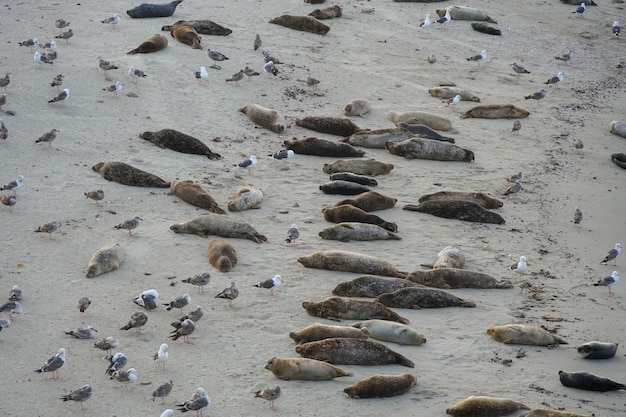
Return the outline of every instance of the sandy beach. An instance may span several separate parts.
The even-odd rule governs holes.
[[[424,15],[457,2],[416,3],[344,0],[314,5],[297,0],[268,2],[245,0],[228,2],[184,0],[171,18],[131,19],[125,11],[139,4],[126,0],[62,2],[24,0],[0,8],[0,77],[11,72],[0,117],[10,133],[0,146],[3,156],[0,184],[25,176],[14,207],[0,206],[3,227],[0,266],[0,292],[7,295],[15,283],[23,290],[22,313],[1,333],[3,416],[156,416],[188,400],[198,387],[204,387],[212,402],[204,416],[445,416],[447,408],[471,395],[511,398],[533,408],[548,408],[596,416],[621,416],[626,405],[624,391],[602,393],[563,387],[557,371],[587,371],[626,383],[624,347],[610,360],[584,360],[575,347],[590,341],[625,343],[624,284],[618,282],[611,293],[592,284],[616,270],[622,274],[623,256],[615,266],[600,264],[607,252],[624,239],[624,172],[609,157],[626,149],[623,138],[609,132],[609,122],[624,119],[626,81],[616,65],[625,58],[623,38],[612,35],[611,24],[625,15],[623,4],[606,0],[577,17],[575,7],[558,1],[476,1],[461,3],[487,12],[503,36],[492,36],[474,31],[466,19],[419,28]],[[336,285],[361,274],[305,268],[296,259],[320,250],[345,250],[380,257],[405,272],[423,269],[444,246],[459,245],[466,257],[465,268],[514,282],[521,277],[507,268],[522,255],[528,258],[527,289],[455,289],[448,292],[476,303],[476,308],[394,309],[428,339],[423,346],[385,345],[413,361],[416,367],[337,365],[355,375],[327,381],[279,381],[264,367],[269,357],[299,357],[288,333],[314,323],[339,324],[307,315],[301,303],[327,298]],[[300,155],[280,162],[267,156],[283,148],[283,140],[312,136],[339,141],[341,137],[296,127],[295,119],[311,116],[343,116],[343,106],[355,98],[369,101],[372,111],[351,121],[363,129],[393,128],[388,112],[425,111],[449,118],[456,143],[476,154],[473,163],[401,158],[383,149],[362,148],[366,157],[395,165],[390,174],[377,176],[375,190],[398,199],[395,207],[374,213],[397,226],[401,240],[346,242],[320,239],[318,232],[329,225],[320,211],[347,196],[322,194],[318,186],[330,180],[321,168],[341,158]],[[264,192],[260,208],[225,215],[246,222],[267,238],[265,243],[230,238],[239,262],[226,274],[208,264],[208,238],[172,232],[169,227],[207,212],[170,195],[167,188],[135,187],[107,181],[91,168],[94,164],[118,160],[168,180],[190,179],[201,185],[224,210],[237,188],[250,184]],[[423,195],[443,190],[485,192],[505,202],[497,211],[507,222],[501,225],[464,222],[401,209]],[[452,83],[480,97],[481,104],[509,103],[530,111],[519,132],[511,133],[512,119],[460,119],[459,115],[479,104],[465,100],[453,107],[428,94],[428,88]],[[98,337],[115,336],[139,380],[127,386],[104,375],[108,365],[93,339],[77,340],[63,332],[92,324]],[[404,395],[385,399],[350,399],[342,389],[375,373],[415,375],[418,384]],[[487,328],[512,323],[543,326],[570,343],[556,347],[506,345],[489,338]],[[219,160],[163,149],[138,137],[140,133],[169,128],[194,136],[223,157]],[[342,8],[342,17],[323,21],[332,29],[323,36],[267,23],[282,14],[301,15],[335,3]],[[179,42],[160,27],[182,20],[209,19],[233,31],[229,36],[203,35],[199,51]],[[161,305],[185,294],[207,311],[187,343],[167,338],[181,311]],[[91,255],[106,244],[120,244],[125,258],[119,269],[91,279],[84,277]],[[119,330],[140,307],[130,301],[151,287],[161,295],[141,333]],[[256,126],[238,109],[255,103],[275,110],[287,120],[282,135]],[[29,38],[57,42],[58,57],[51,66],[33,61],[34,49],[18,44]],[[32,372],[64,346],[68,356],[58,378]],[[128,55],[129,51],[157,32],[167,37],[169,46],[156,53]],[[263,72],[264,58],[252,45],[258,33],[265,49],[281,61],[277,77]],[[89,383],[94,391],[83,407],[58,398]],[[254,392],[278,384],[283,391],[274,410]],[[235,280],[240,292],[231,309],[225,300],[213,297]],[[204,272],[212,274],[203,294],[182,279]],[[253,285],[278,274],[285,280],[273,295]],[[163,405],[151,393],[160,383],[171,380],[175,386]],[[507,177],[523,171],[522,191],[507,196]],[[166,342],[171,356],[163,372],[151,357]],[[261,74],[236,83],[224,81],[247,65]],[[54,234],[34,233],[39,225],[56,219],[63,224]],[[144,221],[130,233],[113,227],[137,215]],[[229,57],[214,70],[205,48],[219,51]],[[53,22],[67,20],[75,34],[66,42]],[[290,224],[297,223],[300,235],[294,246],[285,242]],[[235,165],[252,155],[259,157],[250,174]],[[97,62],[99,56],[119,66],[105,77]],[[51,145],[34,141],[52,129],[60,131]],[[83,193],[101,188],[106,196],[99,202],[86,199]],[[148,74],[135,84],[127,73],[132,65]],[[72,92],[64,103],[47,103],[65,87]],[[81,296],[93,300],[84,314],[75,307]],[[125,87],[116,95],[102,90],[120,80]],[[571,222],[577,204],[585,215],[580,226]],[[116,13],[122,16],[116,27],[100,22]],[[542,101],[523,99],[543,88],[547,93]],[[206,83],[194,78],[201,65],[208,69]],[[560,71],[565,75],[557,86],[544,84]],[[488,54],[482,63],[466,61],[483,50]],[[518,75],[510,68],[514,61],[531,72]],[[58,73],[64,76],[60,90],[49,85]],[[575,53],[570,63],[555,59],[571,50]],[[305,83],[308,74],[321,82],[314,88]]]

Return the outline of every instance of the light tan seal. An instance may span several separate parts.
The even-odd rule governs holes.
[[[323,229],[319,232],[319,236],[323,239],[330,240],[337,240],[343,242],[347,242],[352,240],[357,241],[388,240],[401,240],[401,237],[377,225],[373,224],[357,222],[342,222],[335,225]]]
[[[500,118],[511,119],[527,118],[530,113],[526,110],[515,106],[511,104],[487,104],[485,105],[478,105],[463,113],[460,117],[461,119],[470,118],[475,118],[496,119]]]
[[[275,110],[266,108],[257,104],[252,104],[239,109],[239,111],[245,114],[253,123],[271,131],[279,134],[283,132],[285,128],[285,119]]]
[[[430,288],[406,287],[390,293],[385,293],[378,296],[375,300],[389,307],[393,307],[413,309],[430,308],[459,307],[476,307],[473,301],[463,299],[439,289]]]
[[[318,251],[306,256],[299,257],[297,261],[307,268],[313,268],[377,275],[401,278],[406,278],[407,272],[401,271],[385,260],[375,257],[354,252],[337,250],[329,251]]]
[[[331,338],[335,338],[339,337],[344,338],[356,338],[365,339],[369,337],[367,330],[348,326],[342,326],[328,325],[317,323],[311,325],[299,330],[290,332],[289,337],[297,344],[306,343]]]
[[[445,99],[449,99],[459,95],[462,101],[469,101],[480,102],[480,98],[474,95],[466,90],[456,87],[446,86],[441,86],[437,87],[429,88],[428,92],[431,96],[440,98]]]
[[[427,194],[420,197],[418,201],[420,203],[432,200],[469,200],[481,205],[483,208],[492,209],[503,207],[503,202],[495,198],[488,194],[479,192],[442,191],[441,191],[435,193]]]
[[[417,111],[410,111],[401,113],[393,112],[388,113],[389,120],[395,123],[420,124],[431,128],[431,129],[443,131],[448,131],[452,129],[452,124],[450,120],[444,117],[432,113]]]
[[[236,212],[251,209],[259,209],[263,199],[263,194],[261,191],[250,185],[239,187],[230,199],[227,206],[229,211]]]
[[[471,396],[463,400],[446,409],[446,413],[453,417],[487,417],[504,416],[519,410],[527,410],[531,408],[524,404],[510,399],[481,396]]]
[[[171,36],[180,42],[186,44],[190,46],[194,49],[202,49],[201,42],[201,38],[196,30],[192,26],[185,24],[175,24],[171,27],[170,32]]]
[[[445,16],[447,10],[449,10],[451,19],[454,20],[465,20],[480,21],[484,21],[497,24],[497,21],[488,16],[489,15],[485,12],[474,8],[462,6],[455,5],[442,9],[437,9],[436,12],[439,17]]]
[[[322,213],[325,220],[335,223],[350,222],[357,222],[377,225],[391,232],[397,232],[397,224],[387,221],[376,215],[367,212],[349,204],[323,208]]]
[[[418,346],[427,342],[426,338],[416,330],[409,327],[404,324],[390,321],[373,319],[374,320],[370,320],[353,323],[352,326],[361,329],[367,329],[369,336],[378,340],[391,342],[403,345],[409,345]]]
[[[102,247],[93,254],[88,263],[86,275],[87,278],[95,277],[111,271],[117,270],[124,259],[123,249],[118,244],[112,244]]]
[[[342,282],[336,285],[332,291],[332,295],[348,297],[358,297],[375,298],[381,294],[393,292],[402,288],[411,287],[422,287],[422,285],[412,282],[406,279],[382,277],[370,275],[363,275],[348,281]]]
[[[95,164],[92,168],[92,170],[101,174],[103,178],[109,181],[117,182],[124,185],[147,187],[170,188],[170,182],[167,182],[155,175],[139,169],[122,162],[113,162],[102,162]]]
[[[549,332],[540,327],[518,324],[507,324],[509,325],[496,326],[488,329],[487,334],[495,340],[507,344],[512,344],[533,345],[544,346],[560,344],[567,344],[569,343],[560,337]]]
[[[402,156],[408,159],[420,159],[444,161],[455,161],[472,162],[475,158],[474,154],[471,150],[463,148],[457,145],[446,142],[430,139],[413,137],[401,142],[386,142],[386,149],[393,155]]]
[[[194,206],[202,208],[216,214],[227,214],[224,210],[220,208],[218,204],[212,196],[201,186],[188,179],[186,180],[173,180],[170,184],[170,192],[182,200]]]
[[[392,164],[381,162],[374,159],[355,159],[351,160],[339,160],[331,164],[324,164],[323,171],[328,174],[332,174],[340,172],[350,172],[354,174],[373,176],[389,174],[394,167]]]
[[[429,268],[435,269],[442,268],[457,268],[462,269],[465,263],[465,257],[460,247],[456,245],[451,245],[442,249],[437,255],[435,262],[431,264],[421,264],[421,266],[425,266]]]
[[[379,319],[399,322],[405,324],[409,322],[407,319],[399,315],[380,303],[342,298],[340,297],[329,297],[320,301],[304,302],[302,305],[309,315],[336,321],[343,319],[360,320]]]
[[[209,263],[222,272],[228,272],[234,267],[237,262],[237,256],[236,251],[233,245],[225,239],[221,238],[215,238],[209,242],[207,250],[208,250]]]
[[[595,417],[595,414],[580,414],[563,411],[554,410],[550,409],[533,409],[519,417]]]
[[[375,365],[398,364],[409,367],[414,367],[414,363],[404,356],[388,348],[383,344],[367,339],[339,338],[332,338],[306,343],[296,346],[295,350],[303,357],[313,359],[320,360],[334,364],[361,365]]]
[[[296,30],[308,32],[316,34],[324,35],[330,31],[330,27],[311,16],[303,16],[289,15],[285,14],[277,17],[270,20],[269,23],[275,24]]]
[[[412,374],[406,373],[398,375],[386,375],[376,374],[361,380],[345,388],[344,391],[350,398],[358,399],[371,398],[380,398],[396,396],[404,394],[409,391],[412,387],[416,385],[416,378]]]
[[[143,42],[136,48],[126,53],[128,54],[147,53],[156,52],[162,50],[167,47],[168,43],[167,39],[165,36],[158,34],[154,34]]]
[[[312,380],[316,381],[323,380],[331,380],[338,377],[352,376],[352,373],[332,365],[328,363],[312,359],[304,358],[284,358],[272,357],[266,363],[265,368],[271,371],[277,378],[287,380]]]
[[[513,288],[513,284],[508,281],[499,281],[495,278],[489,275],[482,273],[463,269],[447,268],[438,268],[440,269],[420,270],[412,272],[408,275],[407,280],[430,287],[446,289],[463,288],[479,288],[502,289],[508,289]]]
[[[358,208],[366,212],[370,212],[375,211],[388,209],[394,207],[398,199],[373,191],[369,191],[360,194],[353,198],[342,200],[334,204],[334,206],[338,206],[348,204]]]
[[[171,225],[169,229],[177,233],[196,234],[202,237],[206,237],[210,235],[214,235],[224,237],[249,239],[257,243],[262,243],[267,241],[266,237],[260,234],[251,226],[248,223],[225,216],[213,214],[202,214],[186,222]]]
[[[368,101],[360,99],[354,99],[347,103],[344,107],[343,111],[346,116],[356,116],[361,117],[371,111],[371,107]]]

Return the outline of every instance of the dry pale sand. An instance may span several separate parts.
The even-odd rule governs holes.
[[[466,20],[420,31],[418,25],[426,13],[449,4],[342,0],[343,17],[328,22],[332,30],[324,37],[266,23],[278,14],[305,14],[317,7],[298,0],[269,2],[242,0],[228,2],[185,0],[172,18],[131,20],[124,12],[138,3],[127,0],[64,2],[30,0],[1,5],[0,73],[12,72],[5,108],[16,115],[1,114],[10,134],[2,147],[1,182],[26,177],[12,211],[3,206],[0,287],[5,293],[16,283],[24,290],[23,313],[0,337],[3,355],[0,411],[7,416],[156,416],[189,398],[198,386],[204,387],[213,401],[207,415],[246,416],[412,415],[444,417],[446,408],[469,395],[508,397],[529,405],[604,416],[622,416],[625,403],[623,392],[597,393],[561,387],[557,371],[587,370],[624,382],[624,350],[608,361],[584,361],[574,347],[591,340],[624,342],[624,287],[618,284],[613,295],[591,284],[618,268],[599,264],[606,252],[625,237],[623,170],[610,162],[610,153],[625,151],[624,140],[608,132],[609,121],[624,119],[624,77],[614,67],[623,58],[623,39],[611,35],[611,23],[625,13],[622,5],[606,0],[577,18],[561,1],[472,1],[470,5],[488,11],[504,34],[499,37],[474,32]],[[467,258],[467,267],[505,280],[514,278],[507,266],[522,254],[529,258],[531,290],[454,290],[454,294],[476,301],[476,309],[397,310],[429,339],[420,347],[388,345],[417,363],[414,369],[397,366],[346,366],[355,376],[326,382],[280,381],[263,368],[269,356],[297,357],[288,332],[322,320],[307,316],[300,303],[327,297],[335,285],[358,275],[305,268],[296,259],[322,249],[345,249],[380,256],[403,270],[413,271],[449,244],[460,244]],[[341,114],[344,104],[355,98],[370,100],[372,113],[353,121],[364,129],[393,127],[385,115],[390,111],[424,110],[450,117],[458,145],[471,149],[477,157],[474,163],[405,160],[381,150],[365,149],[367,156],[396,165],[391,174],[379,177],[377,190],[399,199],[395,208],[376,214],[398,224],[401,241],[339,243],[317,237],[326,225],[320,210],[342,197],[322,194],[317,187],[329,178],[320,168],[335,159],[300,155],[288,161],[268,160],[267,155],[281,148],[283,140],[308,135],[336,138],[295,127],[295,117]],[[167,179],[189,178],[202,183],[223,208],[236,188],[251,182],[265,193],[262,209],[227,215],[248,222],[269,239],[265,244],[232,238],[240,261],[230,273],[221,273],[207,263],[207,238],[174,234],[168,227],[203,212],[160,189],[130,187],[107,181],[90,169],[96,162],[121,160]],[[441,190],[484,191],[500,198],[509,185],[504,178],[521,170],[525,173],[524,189],[497,211],[507,220],[502,227],[448,220],[400,209],[423,194]],[[233,29],[230,37],[203,36],[202,44],[230,56],[219,72],[210,68],[207,86],[199,85],[192,73],[211,63],[206,54],[170,39],[166,50],[145,56],[125,53],[176,19],[209,19]],[[118,330],[138,308],[129,300],[150,287],[158,290],[164,303],[186,292],[207,311],[188,344],[168,340],[169,323],[181,314],[161,307],[151,312],[141,335]],[[458,119],[458,115],[476,103],[462,102],[453,110],[427,94],[428,88],[451,81],[481,97],[482,103],[512,103],[532,111],[518,134],[510,134],[512,120]],[[116,336],[140,382],[127,388],[104,375],[106,364],[91,340],[73,340],[62,331],[93,324],[99,337]],[[374,373],[396,374],[411,371],[419,383],[406,395],[390,399],[354,400],[342,392],[345,386]],[[522,322],[554,329],[571,344],[553,348],[502,345],[486,336],[488,326]],[[173,128],[198,137],[225,158],[216,162],[159,148],[137,137],[141,131]],[[29,48],[17,46],[25,38],[53,39],[57,18],[69,20],[76,35],[68,42],[58,41],[58,60],[39,69]],[[120,243],[126,256],[120,270],[92,279],[84,278],[91,253],[108,243]],[[281,136],[253,126],[237,109],[254,102],[275,109],[287,118],[288,127]],[[251,46],[258,32],[265,48],[282,61],[279,77],[261,76],[235,84],[224,81],[247,64],[261,72],[263,59]],[[62,346],[69,352],[59,380],[32,372]],[[89,382],[94,393],[82,412],[77,403],[63,403],[59,397]],[[57,91],[48,85],[59,72],[72,93],[66,104],[47,104]],[[180,280],[208,269],[213,276],[204,296]],[[278,383],[283,391],[275,412],[253,392]],[[274,297],[252,285],[280,273],[286,281]],[[241,290],[233,308],[213,296],[234,280]],[[159,383],[171,379],[175,385],[164,406],[152,401],[151,392]],[[167,340],[171,357],[165,372],[160,372],[150,357]],[[53,239],[33,231],[39,224],[57,219],[64,223]],[[120,66],[105,81],[95,59],[100,55]],[[251,176],[232,165],[252,154],[260,156]],[[144,220],[131,235],[112,227],[137,215]],[[298,223],[301,236],[295,248],[283,243],[290,223]],[[50,148],[34,140],[54,127],[61,132]],[[149,75],[134,86],[125,73],[132,64]],[[99,206],[82,194],[100,187],[107,197]],[[117,80],[126,86],[117,98],[101,90]],[[522,98],[544,87],[549,93],[539,104]],[[566,75],[559,88],[542,84],[560,70]],[[94,301],[84,315],[74,307],[82,295]],[[123,15],[116,29],[99,22],[115,13]],[[571,222],[575,204],[585,212],[580,228]],[[571,49],[576,53],[569,66],[553,58]],[[487,49],[487,60],[479,65],[464,59]],[[308,89],[303,81],[309,73],[321,81],[317,89]],[[509,67],[514,61],[532,72],[517,77]],[[586,145],[581,152],[573,147],[579,137]],[[434,52],[438,62],[431,66],[425,59]]]

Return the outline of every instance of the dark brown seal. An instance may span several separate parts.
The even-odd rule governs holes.
[[[408,275],[407,280],[430,287],[446,289],[463,288],[480,288],[503,289],[513,288],[513,284],[508,281],[499,281],[489,275],[482,273],[463,269],[447,268],[439,268],[424,271],[420,270],[412,272]]]
[[[577,347],[577,351],[583,358],[588,359],[608,359],[614,357],[616,353],[618,347],[618,343],[607,343],[595,341],[585,343]]]
[[[320,20],[324,20],[339,17],[342,15],[342,11],[341,7],[337,5],[332,5],[334,6],[330,6],[320,9],[316,9],[312,12],[308,15]]]
[[[266,364],[264,368],[271,371],[277,378],[287,380],[331,380],[337,377],[352,376],[353,374],[340,368],[334,366],[328,363],[312,359],[304,358],[285,358],[271,357]]]
[[[239,109],[239,111],[245,114],[252,122],[273,132],[279,134],[283,132],[285,128],[285,119],[275,110],[266,108],[257,104],[252,104]]]
[[[503,207],[503,202],[485,193],[473,192],[442,191],[441,191],[435,193],[423,195],[419,199],[419,204],[426,201],[437,200],[469,200],[481,205],[483,208],[492,209]]]
[[[329,297],[320,301],[304,302],[302,305],[309,315],[336,321],[340,321],[340,319],[359,320],[379,319],[399,322],[405,324],[409,323],[409,320],[399,315],[381,303],[366,301],[347,299],[339,297]]]
[[[622,153],[613,153],[611,157],[612,162],[624,169],[626,169],[626,154]]]
[[[344,391],[349,397],[357,399],[370,398],[379,398],[396,396],[401,395],[409,391],[417,382],[415,376],[406,373],[399,375],[386,375],[376,374],[361,380],[345,388]]]
[[[269,23],[280,25],[288,28],[317,34],[324,35],[330,31],[330,27],[311,16],[298,16],[285,14],[277,17],[270,20]]]
[[[175,0],[171,2],[163,4],[157,4],[143,3],[131,9],[127,10],[127,14],[132,18],[145,18],[168,17],[173,15],[177,7],[184,0]]]
[[[297,261],[307,268],[314,268],[338,271],[342,271],[404,278],[408,275],[405,271],[400,271],[388,262],[380,258],[349,251],[332,250],[330,251],[318,251],[306,256],[299,257]]]
[[[399,236],[377,225],[373,224],[357,222],[342,222],[335,225],[323,229],[319,232],[319,236],[323,239],[334,240],[338,240],[343,242],[347,242],[352,240],[361,241],[384,240],[402,240]]]
[[[210,241],[208,245],[208,255],[210,264],[222,272],[228,272],[234,267],[237,262],[237,256],[236,251],[233,245],[225,239],[221,238],[215,238]]]
[[[226,36],[232,33],[232,30],[216,23],[210,20],[190,20],[189,21],[183,20],[178,21],[172,25],[168,25],[162,26],[161,31],[171,31],[172,27],[176,25],[182,24],[190,26],[199,34],[213,35],[220,36]]]
[[[407,287],[396,291],[379,295],[375,300],[389,307],[393,307],[413,309],[430,308],[459,307],[475,307],[475,303],[469,300],[465,300],[448,293],[442,290],[430,288],[425,288]]]
[[[337,326],[315,323],[300,330],[294,331],[289,333],[289,337],[297,344],[306,343],[331,338],[354,338],[365,339],[369,337],[366,329],[359,329],[349,326]]]
[[[571,372],[559,371],[559,379],[563,386],[585,390],[605,392],[619,390],[626,390],[626,385],[615,381],[605,377],[599,376],[589,372]]]
[[[474,161],[474,153],[470,150],[458,146],[450,143],[431,139],[413,137],[401,142],[387,142],[386,147],[389,152],[394,155],[402,156],[408,159],[422,159],[444,161],[461,161],[470,162]]]
[[[367,212],[389,209],[396,205],[397,199],[374,191],[368,191],[358,195],[358,196],[351,199],[342,200],[334,204],[334,206],[338,206],[348,204]]]
[[[170,184],[170,192],[182,200],[190,204],[207,210],[212,213],[219,214],[226,214],[226,212],[221,209],[213,197],[200,185],[192,181],[194,180],[173,180]]]
[[[350,281],[341,282],[332,290],[332,294],[337,296],[352,297],[358,297],[375,298],[381,294],[394,292],[400,289],[408,287],[422,287],[424,286],[408,280],[400,278],[388,278],[369,275],[362,275]]]
[[[362,365],[373,365],[398,364],[409,367],[414,367],[414,363],[404,356],[388,348],[381,343],[366,339],[340,338],[332,338],[298,345],[295,349],[302,357],[314,359],[335,364]]]
[[[146,131],[140,134],[139,137],[152,143],[160,147],[182,153],[200,155],[204,155],[211,160],[220,159],[222,158],[220,154],[214,152],[200,140],[194,137],[172,129],[163,129],[155,132]]]
[[[176,24],[171,27],[170,32],[171,36],[180,42],[186,44],[190,46],[194,49],[202,49],[201,42],[201,38],[196,30],[192,26],[185,24]]]
[[[306,117],[302,119],[296,119],[296,125],[302,127],[319,132],[347,137],[361,130],[363,130],[357,126],[348,118],[342,117],[320,116],[314,116],[312,117]]]
[[[167,182],[157,176],[122,162],[101,162],[92,166],[92,170],[101,174],[106,180],[117,182],[121,184],[133,186],[168,188],[171,182]]]
[[[478,105],[467,111],[460,116],[461,119],[470,118],[498,119],[497,118],[515,119],[528,117],[530,113],[526,110],[515,106],[511,104],[487,104],[485,105]]]
[[[355,195],[363,193],[369,191],[369,188],[363,185],[354,182],[339,180],[335,180],[320,185],[319,188],[323,193],[328,194]]]
[[[340,180],[354,182],[362,185],[373,186],[377,186],[378,184],[376,180],[372,178],[366,176],[355,174],[348,172],[339,172],[330,175],[330,181]]]
[[[300,139],[294,138],[291,140],[285,140],[284,145],[287,150],[292,150],[297,154],[334,157],[362,157],[365,153],[364,151],[355,149],[352,145],[341,142],[336,142],[331,140],[313,137],[305,137]]]
[[[374,224],[392,232],[397,232],[397,224],[388,222],[376,215],[367,212],[349,204],[323,208],[322,211],[325,220],[335,223],[350,222],[357,222]]]
[[[324,164],[323,171],[328,174],[332,174],[342,172],[348,172],[359,175],[368,175],[372,176],[388,174],[394,168],[393,164],[386,163],[374,160],[375,159],[355,159],[351,160],[339,160],[331,164]]]
[[[463,400],[446,409],[446,413],[453,417],[484,417],[505,416],[519,410],[531,409],[522,403],[510,399],[480,396],[471,396]]]
[[[245,222],[220,215],[212,214],[202,214],[187,222],[170,225],[170,229],[176,233],[196,234],[202,237],[206,237],[212,235],[234,238],[242,238],[251,240],[257,243],[262,243],[267,241],[266,237],[260,234],[251,226]]]
[[[167,38],[164,36],[159,34],[155,34],[143,42],[136,48],[126,53],[128,54],[147,53],[155,52],[159,51],[167,47],[168,43]]]
[[[430,214],[440,217],[472,222],[499,224],[504,224],[505,220],[498,214],[490,211],[484,208],[475,202],[462,200],[433,200],[421,203],[417,205],[409,204],[404,206],[403,210],[415,211]]]
[[[499,36],[502,34],[500,30],[483,22],[473,22],[472,24],[471,22],[471,27],[475,30],[479,32],[492,35]]]

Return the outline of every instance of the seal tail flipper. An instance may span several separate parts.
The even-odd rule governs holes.
[[[413,362],[407,358],[400,354],[396,353],[397,363],[401,365],[409,367],[414,368],[415,366],[414,362]]]

